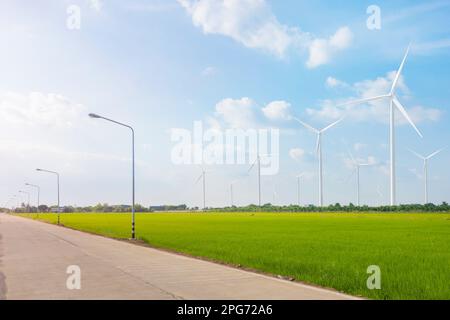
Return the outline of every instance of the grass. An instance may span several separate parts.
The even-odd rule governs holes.
[[[376,299],[450,299],[450,214],[291,214],[243,213],[239,214],[138,214],[136,218],[137,236],[153,246],[249,268],[276,275],[292,277],[300,281],[336,289],[346,293]],[[66,214],[61,216],[61,221],[65,226],[116,238],[130,238],[130,214]],[[367,267],[374,264],[381,268],[381,290],[368,290],[366,284],[368,276]],[[41,214],[39,218],[52,223],[56,222],[56,214]]]

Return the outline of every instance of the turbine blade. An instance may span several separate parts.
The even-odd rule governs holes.
[[[317,136],[316,147],[316,153],[318,156],[319,152],[320,146],[321,145],[320,136],[320,132]]]
[[[319,131],[308,124],[302,121],[297,118],[292,118],[301,124],[306,128],[311,131],[315,133],[318,133]]]
[[[406,110],[395,96],[393,96],[393,101],[396,106],[403,115],[408,121],[418,134],[422,139],[423,137],[423,136],[421,132],[418,129],[408,114]]]
[[[337,105],[336,107],[338,108],[340,107],[353,105],[362,104],[373,101],[378,100],[385,98],[387,98],[391,95],[383,95],[379,96],[356,100],[349,101],[345,103]]]
[[[255,161],[251,166],[247,172],[248,173],[250,173],[255,165],[257,163],[258,159],[256,160]]]
[[[397,72],[396,76],[395,76],[391,90],[391,95],[393,95],[397,86],[399,80],[405,64],[407,58],[410,50],[411,44],[410,44],[407,49],[406,53],[403,59],[399,69]]]
[[[410,149],[406,149],[409,151],[413,154],[419,158],[423,160],[425,160],[425,157],[414,151]]]
[[[320,131],[321,133],[325,132],[338,124],[343,121],[345,117],[343,117],[341,118],[335,122],[331,124],[325,128]]]
[[[430,159],[434,157],[446,149],[447,148],[443,148],[435,152],[426,158],[426,159]]]
[[[350,180],[355,174],[357,170],[356,167],[355,167],[352,171],[351,173],[345,181],[345,184],[348,184]]]
[[[357,162],[354,157],[350,150],[347,148],[347,152],[351,160],[354,164],[357,164]]]
[[[365,163],[361,164],[357,164],[360,166],[372,166],[375,164],[368,163]]]
[[[197,180],[196,180],[195,184],[199,184],[197,183],[202,179],[203,175],[203,172]]]

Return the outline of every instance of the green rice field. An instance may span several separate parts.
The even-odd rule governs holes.
[[[375,299],[450,299],[450,214],[358,214],[316,213],[312,214],[228,213],[167,213],[163,214],[137,214],[136,219],[136,229],[137,237],[153,246],[246,268],[270,274],[291,277],[298,281],[335,289],[350,294]],[[116,238],[130,238],[131,214],[83,214],[61,214],[61,223],[68,227]],[[367,268],[375,264],[381,268],[381,290],[368,290],[366,283],[368,277]],[[39,219],[56,224],[56,214],[40,214]],[[36,213],[28,216],[36,219]]]

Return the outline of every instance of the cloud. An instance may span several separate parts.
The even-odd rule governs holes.
[[[326,79],[326,86],[330,88],[347,87],[348,87],[348,84],[345,82],[330,76]]]
[[[223,100],[216,104],[215,111],[216,117],[220,119],[224,122],[226,126],[235,129],[243,129],[253,127],[255,127],[255,113],[256,105],[254,101],[249,98],[245,97],[237,100],[229,98]]]
[[[0,117],[4,123],[8,123],[17,126],[42,126],[62,128],[72,127],[78,120],[84,109],[82,105],[74,103],[64,96],[57,94],[48,94],[37,92],[33,92],[29,94],[10,93],[0,93]]]
[[[337,30],[335,34],[328,39],[324,39],[320,38],[313,40],[309,48],[309,58],[306,64],[308,68],[314,68],[329,62],[334,54],[339,51],[345,49],[349,47],[351,43],[353,38],[353,34],[348,27],[342,27]]]
[[[310,69],[329,62],[333,54],[348,47],[352,39],[352,33],[348,27],[342,27],[332,36],[328,39],[316,39],[309,33],[303,31],[296,27],[291,27],[280,23],[267,4],[265,0],[177,0],[191,17],[194,26],[201,28],[204,34],[217,34],[229,37],[248,48],[261,50],[269,53],[279,58],[284,58],[290,50],[299,53],[304,50],[309,50],[309,59],[307,64]]]
[[[363,99],[377,96],[385,94],[390,91],[396,71],[392,71],[387,73],[385,77],[379,77],[375,79],[358,82],[350,86],[350,89],[356,93],[356,97],[350,97],[345,99],[333,100],[322,100],[320,109],[312,109],[310,108],[306,110],[307,114],[313,117],[322,119],[335,120],[340,118],[345,115],[349,120],[360,121],[370,121],[375,120],[384,123],[389,122],[389,99],[374,101],[370,102],[364,105],[356,105],[340,107],[335,107],[344,102],[356,99]],[[425,107],[418,105],[409,108],[403,103],[407,109],[411,117],[416,124],[429,121],[435,122],[441,119],[442,113],[439,109]],[[411,94],[410,90],[406,85],[402,75],[399,80],[398,89],[398,93],[402,93],[409,98]],[[408,124],[407,120],[401,116],[396,117],[398,124]]]
[[[220,101],[216,104],[214,116],[206,118],[210,128],[219,130],[223,128],[240,129],[248,129],[267,128],[271,127],[270,121],[289,120],[291,115],[291,105],[285,101],[273,101],[262,107],[252,99],[247,97],[244,97],[239,99],[227,98]]]
[[[355,157],[355,159],[356,163],[361,164],[367,164],[371,166],[377,166],[381,163],[373,156],[369,156],[365,158],[363,157]],[[349,156],[345,155],[342,158],[343,161],[347,169],[355,169],[355,162]]]
[[[212,76],[217,74],[218,70],[216,67],[208,66],[210,67],[206,67],[201,73],[202,76],[207,77]]]
[[[264,0],[200,0],[196,1],[188,0],[178,0],[181,6],[185,8],[190,15],[195,26],[201,28],[205,34],[219,34],[231,37],[231,38],[249,48],[260,49],[267,51],[279,57],[283,56],[292,43],[293,39],[297,36],[298,30],[294,28],[290,28],[279,23],[266,4]]]
[[[92,9],[98,12],[100,12],[103,6],[103,0],[89,0],[89,4]]]
[[[367,144],[361,143],[355,143],[353,147],[354,150],[358,152],[366,148],[367,146]]]
[[[298,161],[302,160],[306,153],[303,149],[299,148],[293,148],[289,150],[289,155],[293,160]]]
[[[275,101],[270,103],[266,106],[267,107],[262,108],[262,113],[263,111],[264,116],[270,120],[288,120],[291,116],[291,111],[290,113],[291,105],[285,101]]]

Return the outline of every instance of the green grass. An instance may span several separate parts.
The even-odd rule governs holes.
[[[450,214],[259,214],[140,214],[136,216],[137,237],[156,247],[169,249],[187,254],[254,269],[276,275],[289,276],[301,281],[335,289],[347,293],[377,299],[450,299]],[[130,238],[130,214],[66,214],[61,216],[62,223],[69,227],[117,238]],[[369,265],[379,265],[382,273],[382,290],[368,290],[366,286],[368,275],[366,271]],[[46,221],[56,223],[56,214],[46,214],[39,217]]]

